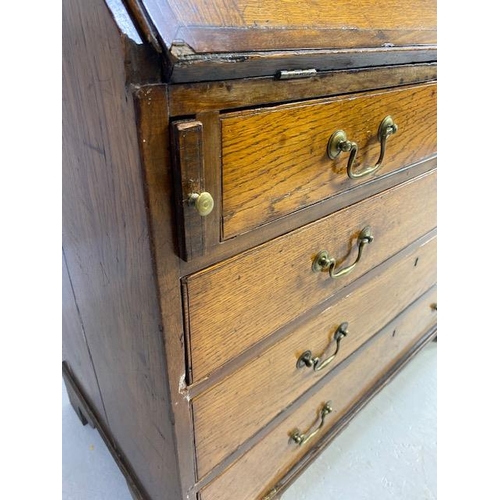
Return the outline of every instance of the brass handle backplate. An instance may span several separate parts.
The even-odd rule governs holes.
[[[189,194],[188,199],[188,206],[194,206],[198,212],[200,216],[205,216],[209,215],[212,211],[214,207],[214,202],[213,198],[210,193],[206,192],[200,193],[193,193]]]
[[[357,143],[347,139],[346,133],[342,130],[337,131],[330,137],[327,148],[327,153],[330,159],[334,159],[343,152],[350,152],[347,168],[347,173],[350,179],[357,179],[375,173],[382,165],[385,154],[387,138],[397,132],[398,128],[391,116],[386,116],[380,124],[378,132],[378,139],[380,143],[380,155],[375,165],[370,167],[366,167],[358,171],[354,171],[354,163],[359,149]]]
[[[329,402],[325,403],[320,412],[318,420],[319,420],[319,424],[315,430],[310,430],[302,434],[298,429],[294,430],[290,437],[293,442],[300,446],[304,445],[318,433],[323,426],[326,416],[333,411],[332,402],[328,401]]]
[[[320,357],[313,357],[310,350],[305,351],[299,358],[296,365],[298,369],[305,367],[313,368],[314,371],[319,371],[323,369],[330,364],[337,355],[339,351],[340,347],[340,343],[343,338],[348,335],[348,322],[343,322],[337,329],[330,343],[335,342],[336,344],[335,352],[325,360],[321,361]]]
[[[370,226],[366,226],[361,232],[358,238],[358,255],[355,261],[350,265],[344,268],[339,271],[335,272],[336,262],[335,258],[330,257],[329,253],[325,250],[320,251],[315,257],[313,261],[312,268],[313,272],[317,272],[328,271],[331,278],[338,278],[349,274],[360,260],[365,246],[373,241],[374,237],[372,235]]]

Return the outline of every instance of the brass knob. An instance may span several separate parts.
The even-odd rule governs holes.
[[[198,212],[200,216],[205,216],[209,215],[212,211],[214,207],[214,202],[213,198],[210,193],[206,192],[200,193],[194,193],[190,194],[188,200],[188,204],[195,207]]]

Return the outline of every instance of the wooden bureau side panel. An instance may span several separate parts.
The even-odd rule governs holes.
[[[62,351],[63,358],[67,363],[73,376],[78,382],[80,388],[88,400],[92,402],[94,412],[102,422],[107,424],[106,415],[101,396],[92,360],[90,354],[83,326],[75,299],[66,264],[63,253],[62,272]]]
[[[135,478],[144,497],[156,500],[179,499],[181,495],[172,428],[161,317],[150,245],[133,99],[127,87],[123,48],[124,41],[103,0],[64,0],[62,7],[63,73],[63,232],[62,239],[69,273],[98,380],[108,421],[102,422],[117,453]]]
[[[189,316],[193,377],[195,381],[202,378],[274,331],[281,326],[299,316],[311,307],[323,301],[352,281],[434,228],[436,224],[436,173],[433,171],[347,208],[295,231],[186,278],[189,297],[186,309]],[[372,227],[374,240],[366,249],[360,262],[350,274],[340,279],[330,279],[327,273],[313,273],[311,267],[313,259],[319,251],[326,249],[337,259],[339,268],[353,261],[357,252],[357,239],[360,231],[368,224]]]
[[[201,477],[263,427],[305,391],[350,355],[405,308],[433,286],[436,281],[436,239],[434,238],[389,269],[325,310],[317,317],[303,324],[281,341],[210,390],[193,399],[193,404],[198,470]],[[327,369],[317,372],[309,368],[296,369],[297,360],[304,351],[311,350],[314,355],[326,359],[334,350],[333,344],[326,349],[339,324],[345,321],[349,322],[349,334],[342,340],[339,353]]]
[[[436,302],[436,290],[432,289],[385,328],[363,349],[347,360],[347,366],[339,373],[325,383],[320,390],[307,400],[295,411],[278,425],[253,448],[201,491],[200,500],[253,500],[260,498],[272,489],[276,483],[330,431],[334,429],[336,423],[349,416],[350,412],[378,386],[392,366],[395,366],[432,327],[435,323],[436,317],[432,304]],[[326,417],[325,424],[318,434],[306,445],[299,447],[290,439],[290,435],[297,429],[304,432],[317,424],[318,413],[327,400],[332,402],[333,412]]]
[[[223,238],[230,238],[333,196],[354,186],[431,156],[436,152],[436,83],[391,90],[276,107],[269,109],[231,113],[222,118]],[[333,161],[327,155],[327,145],[330,137],[336,130],[344,130],[349,140],[358,143],[359,149],[355,163],[355,171],[376,163],[380,153],[378,130],[380,123],[386,115],[391,115],[400,130],[388,138],[383,166],[374,174],[353,181],[345,174],[349,153],[342,153]]]

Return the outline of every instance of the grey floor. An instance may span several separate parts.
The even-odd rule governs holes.
[[[437,498],[436,456],[437,436],[437,343],[431,343],[408,364],[396,379],[383,389],[288,490],[283,496],[283,500],[413,500],[432,500]],[[63,500],[130,500],[130,494],[124,480],[96,430],[82,426],[73,411],[63,387],[62,423],[63,427],[63,485]]]

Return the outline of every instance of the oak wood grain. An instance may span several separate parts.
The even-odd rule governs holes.
[[[437,66],[434,62],[426,64],[415,64],[390,67],[380,67],[319,72],[313,77],[288,80],[281,80],[274,77],[212,82],[202,82],[172,85],[168,88],[170,112],[172,116],[196,114],[201,111],[218,110],[255,106],[270,103],[288,102],[350,93],[432,81],[437,78]]]
[[[435,323],[435,312],[430,306],[436,299],[436,292],[434,288],[397,318],[374,338],[372,342],[347,361],[346,366],[297,409],[278,425],[253,448],[217,479],[201,490],[201,500],[229,500],[235,498],[246,500],[260,498],[273,488],[276,483],[303,457],[330,431],[334,431],[336,423],[341,422],[357,404],[375,390],[391,367],[398,364],[419,340]],[[318,413],[326,401],[332,401],[333,412],[326,417],[324,426],[316,436],[304,446],[299,447],[289,438],[295,429],[306,431],[317,424]]]
[[[72,285],[105,407],[109,434],[121,451],[125,465],[141,483],[140,488],[152,498],[178,499],[181,495],[170,413],[165,354],[163,347],[162,326],[151,254],[136,127],[136,118],[132,96],[126,84],[127,75],[122,34],[116,25],[105,3],[99,0],[66,0],[62,5],[63,72],[63,246]]]
[[[227,361],[269,335],[280,326],[296,318],[312,306],[325,300],[334,292],[340,289],[435,227],[436,215],[435,171],[375,196],[284,236],[186,278],[185,282],[188,288],[188,302],[186,306],[189,322],[193,379],[199,380]],[[357,253],[357,239],[360,231],[368,224],[372,227],[374,240],[367,248],[361,261],[352,273],[340,279],[332,280],[327,273],[313,273],[311,267],[313,259],[320,250],[327,249],[338,261],[339,268],[351,262]]]
[[[259,50],[317,48],[344,46],[355,43],[359,46],[408,45],[436,43],[436,0],[418,0],[414,2],[397,2],[392,0],[373,7],[373,3],[365,0],[355,3],[345,0],[341,0],[335,4],[335,15],[331,15],[331,4],[326,0],[318,0],[312,3],[284,2],[277,0],[218,0],[214,1],[174,0],[144,0],[143,3],[162,39],[165,47],[170,48],[174,42],[182,40],[197,53],[207,53],[235,51],[249,52]]]
[[[262,339],[239,355],[211,373],[209,377],[193,383],[187,387],[188,398],[192,399],[222,382],[226,377],[230,377],[244,366],[260,356],[266,351],[296,331],[305,328],[306,324],[312,322],[326,310],[332,308],[346,297],[355,293],[358,288],[365,287],[370,280],[386,272],[401,260],[412,254],[423,245],[437,236],[437,227],[417,239],[398,253],[390,257],[355,280],[335,292],[325,300],[313,306],[298,318],[282,326],[271,335]],[[238,452],[247,448],[247,444],[253,441],[255,436],[241,446]]]
[[[205,188],[214,198],[214,207],[212,213],[207,218],[205,226],[205,253],[211,253],[213,248],[220,244],[220,238],[221,230],[220,226],[221,214],[221,170],[216,166],[220,164],[221,149],[220,124],[219,113],[217,110],[209,111],[200,110],[196,115],[196,119],[202,123],[204,131],[203,149],[205,161]]]
[[[436,242],[435,237],[388,270],[358,288],[354,294],[348,295],[299,328],[216,386],[192,400],[194,418],[198,471],[201,477],[264,426],[280,412],[285,410],[295,399],[361,346],[371,336],[381,329],[393,318],[436,283]],[[315,372],[310,368],[297,369],[296,364],[301,354],[307,350],[324,359],[333,353],[335,345],[329,345],[337,327],[346,320],[349,324],[349,334],[341,341],[339,353],[331,364],[322,371]]]
[[[177,223],[181,256],[186,260],[190,260],[195,256],[204,255],[206,246],[205,241],[206,219],[200,215],[194,207],[189,205],[189,196],[194,193],[199,194],[205,191],[205,170],[203,146],[203,126],[201,122],[194,120],[176,122],[172,123],[172,136],[174,156],[174,175],[176,202],[178,216]],[[209,217],[213,219],[213,213]]]
[[[321,351],[327,340],[323,334],[303,343],[310,330],[332,329],[334,311],[346,311],[384,286],[393,293],[364,306],[375,330],[436,279],[424,244],[415,268],[409,259],[423,241],[435,235],[435,173],[419,175],[436,167],[435,155],[298,208],[238,230],[238,237],[220,241],[224,205],[221,112],[231,110],[222,120],[257,114],[247,108],[287,103],[322,98],[321,103],[339,100],[326,97],[370,90],[405,86],[436,79],[436,59],[435,2],[428,0],[384,6],[372,13],[366,0],[357,5],[340,0],[349,11],[317,20],[298,2],[221,0],[65,0],[63,7],[63,201],[63,360],[73,404],[85,419],[96,426],[128,481],[133,497],[150,500],[200,500],[200,488],[212,498],[253,498],[274,481],[300,466],[296,456],[284,461],[272,452],[265,467],[261,455],[246,461],[265,441],[297,408],[302,418],[293,425],[311,425],[311,409],[301,405],[345,370],[363,352],[356,348],[374,341],[355,318],[351,327],[366,333],[348,337],[333,368],[318,376],[313,374],[280,393],[277,379],[276,399],[251,411],[260,394],[250,386],[257,381],[265,387],[265,368],[271,359],[291,377],[286,358],[281,357],[283,345],[293,351],[293,360],[306,348]],[[217,201],[212,221],[202,221],[201,242],[189,263],[179,258],[187,235],[178,236],[174,195],[184,192],[174,186],[180,152],[202,160],[201,175],[188,177],[201,180]],[[357,270],[342,282],[334,283],[323,274],[313,275],[310,268],[315,252],[325,247],[344,265],[354,260],[358,230],[372,222],[376,242],[368,247]],[[180,148],[180,140],[170,141],[172,120],[197,121],[197,137]],[[320,73],[309,81],[279,81],[274,78],[278,70],[314,68]],[[247,479],[226,485],[232,473],[246,470],[254,477],[245,493]],[[403,273],[403,259],[415,281],[405,287],[393,276]],[[368,380],[359,387],[358,407],[376,387]],[[349,26],[340,18],[365,12],[371,16]],[[233,418],[236,401],[248,405],[239,422]],[[209,432],[211,414],[219,437],[221,453]],[[413,323],[415,336],[427,316],[423,308]],[[318,0],[311,10],[317,16],[327,1]],[[337,422],[350,418],[353,406],[348,407]],[[386,360],[397,359],[400,351],[389,351]],[[394,15],[382,23],[384,9]],[[176,87],[173,82],[196,82]],[[248,80],[263,74],[271,78]],[[279,474],[266,475],[275,466]],[[415,4],[426,12],[414,13]],[[228,427],[220,432],[229,414]],[[205,456],[197,463],[196,452]],[[309,102],[287,108],[310,106]]]
[[[190,261],[181,261],[181,275],[186,276],[208,267],[230,257],[290,232],[305,225],[327,216],[341,209],[382,192],[392,187],[417,177],[425,173],[437,168],[437,155],[409,166],[402,168],[379,177],[375,177],[363,183],[354,185],[351,189],[340,193],[311,206],[270,222],[253,231],[242,234],[235,238],[220,241],[218,245],[212,247],[208,253]]]
[[[100,420],[107,424],[107,419],[94,367],[85,334],[80,314],[75,299],[72,285],[70,279],[64,254],[63,252],[62,261],[62,359],[68,364],[67,368],[71,373],[74,379],[77,380],[81,390],[89,401],[93,401],[94,411]]]
[[[169,133],[170,133],[166,87],[161,85],[139,87],[134,93],[138,123],[138,134],[144,179],[149,227],[151,237],[152,253],[162,321],[162,349],[167,359],[168,382],[167,386],[171,403],[169,418],[176,440],[175,452],[179,469],[182,498],[192,500],[196,499],[196,494],[191,491],[195,482],[194,439],[192,429],[191,408],[185,391],[185,387],[189,376],[187,369],[188,339],[184,336],[183,313],[180,289],[180,273],[177,243],[177,232],[174,205],[173,165],[171,161]]]
[[[391,0],[375,9],[370,1],[361,1],[355,4],[347,0],[339,0],[335,7],[335,16],[324,15],[331,10],[331,3],[326,0],[319,0],[307,3],[293,2],[284,2],[280,0],[181,0],[169,0],[169,4],[179,20],[188,26],[197,26],[257,28],[288,27],[296,28],[315,27],[330,29],[336,27],[355,26],[359,29],[382,28],[404,28],[431,29],[435,27],[436,4],[434,0],[415,0],[411,3]]]
[[[323,200],[375,177],[381,176],[434,154],[436,150],[436,84],[432,83],[390,90],[275,107],[275,108],[229,113],[221,118],[222,135],[223,223],[223,238],[230,238]],[[348,139],[357,143],[359,148],[355,163],[355,171],[376,163],[380,152],[378,129],[381,122],[389,114],[400,128],[397,133],[389,137],[382,167],[373,175],[354,180],[347,177],[346,170],[349,153],[342,153],[333,161],[326,154],[329,137],[337,130],[345,130]]]
[[[436,45],[423,45],[399,47],[389,45],[384,47],[377,41],[377,48],[348,48],[339,49],[264,51],[206,54],[197,55],[183,45],[182,50],[173,60],[170,82],[175,83],[226,80],[275,75],[282,69],[291,70],[313,68],[319,72],[337,70],[418,63],[437,62],[437,50]],[[306,36],[312,36],[313,43],[318,39],[310,29],[304,32]],[[346,33],[340,31],[339,36],[345,40]],[[298,33],[294,30],[291,35]]]

